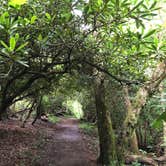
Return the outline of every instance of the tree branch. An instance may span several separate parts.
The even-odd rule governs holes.
[[[122,79],[112,74],[107,70],[101,67],[96,64],[94,64],[85,60],[83,60],[83,62],[97,69],[97,70],[105,73],[112,78],[121,84],[121,85],[126,84],[126,85],[137,84],[135,85],[142,84],[140,82],[135,80],[135,81],[124,79]]]

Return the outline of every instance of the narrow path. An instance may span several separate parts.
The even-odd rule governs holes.
[[[46,137],[47,142],[45,146],[45,148],[43,152],[41,161],[38,165],[47,166],[96,166],[95,162],[91,160],[91,158],[90,154],[86,148],[84,141],[82,139],[78,126],[78,121],[75,119],[69,118],[67,119],[63,119],[56,125],[55,129],[49,130],[47,132],[47,139]]]

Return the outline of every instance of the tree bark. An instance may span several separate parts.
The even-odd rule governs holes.
[[[136,127],[139,116],[142,108],[146,103],[147,100],[149,96],[155,92],[159,87],[160,83],[166,78],[166,61],[163,61],[158,65],[154,71],[150,81],[145,83],[138,91],[135,97],[132,102],[130,101],[127,88],[126,86],[124,89],[126,96],[125,100],[128,112],[127,110],[127,113],[126,118],[124,122],[123,128],[124,130],[123,137],[126,141],[126,143],[130,148],[131,146],[132,152],[138,153],[138,145],[135,132]],[[128,143],[130,140],[130,146]]]
[[[42,101],[42,97],[41,95],[39,99],[37,99],[36,113],[36,116],[32,123],[33,126],[39,117],[40,119],[41,117],[41,107]]]
[[[104,82],[104,78],[102,78],[99,75],[95,81],[95,98],[97,117],[97,121],[99,137],[100,147],[100,155],[97,161],[103,165],[108,165],[112,166],[117,165],[117,157],[115,143],[115,137],[109,112],[106,106],[105,99],[105,91]]]
[[[136,132],[134,126],[132,128],[132,124],[134,124],[136,120],[135,114],[134,114],[133,110],[132,105],[129,98],[128,87],[126,86],[124,87],[125,101],[127,109],[126,118],[123,125],[124,132],[125,132],[122,138],[125,140],[124,145],[125,143],[124,147],[125,145],[125,150],[138,154],[139,152],[138,142]],[[129,123],[130,125],[131,128],[129,128]]]
[[[6,104],[1,104],[0,109],[0,120],[6,119],[7,117],[7,111],[6,111],[8,107],[9,106],[4,105]]]
[[[165,90],[164,84],[161,84],[159,91],[160,91],[161,95],[161,100],[162,112],[165,112],[166,110],[165,109],[165,105],[164,107],[165,103],[165,99],[164,101],[165,97],[164,89]],[[166,156],[166,123],[164,120],[163,123],[163,140],[164,148],[163,146],[164,150],[164,156]]]
[[[2,99],[0,103],[0,120],[8,118],[7,117],[7,108],[11,105],[12,101],[3,97],[2,98]]]

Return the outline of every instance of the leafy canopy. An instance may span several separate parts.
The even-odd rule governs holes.
[[[146,25],[157,13],[158,6],[155,0],[151,1],[129,0],[109,0],[105,1],[99,0],[79,1],[66,0],[62,1],[46,0],[38,1],[38,0],[20,1],[10,1],[10,5],[5,1],[1,0],[0,21],[0,67],[1,71],[0,78],[1,84],[0,99],[7,100],[10,104],[21,96],[27,96],[39,91],[51,90],[51,86],[57,82],[66,73],[71,74],[76,71],[84,74],[93,79],[93,72],[92,68],[96,68],[97,70],[104,71],[118,81],[127,83],[134,79],[144,82],[147,78],[145,73],[148,68],[152,68],[160,61],[165,58],[166,45],[165,42],[165,37],[161,38],[157,34],[162,29],[157,27],[147,29]]]

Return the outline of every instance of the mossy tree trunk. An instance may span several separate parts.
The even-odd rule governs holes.
[[[131,102],[130,102],[128,90],[127,86],[126,86],[122,89],[124,89],[124,93],[125,97],[124,97],[127,110],[126,117],[126,118],[123,125],[123,130],[124,134],[123,137],[125,150],[135,153],[139,153],[139,150],[137,138],[135,128],[135,126],[134,125],[138,122],[136,122],[137,120],[134,112],[132,106]]]
[[[99,137],[100,147],[100,155],[97,161],[103,165],[111,166],[115,166],[117,161],[116,151],[115,142],[115,137],[110,116],[110,114],[106,106],[105,97],[105,92],[104,81],[104,77],[103,79],[101,75],[95,79],[95,101],[96,105],[97,121]]]
[[[141,87],[140,88],[136,94],[135,98],[131,101],[130,101],[127,87],[124,87],[125,96],[127,111],[126,119],[125,119],[123,127],[124,130],[123,137],[126,143],[127,147],[131,152],[138,153],[138,145],[135,131],[139,116],[143,106],[146,104],[148,97],[152,94],[158,89],[160,84],[166,77],[166,61],[163,61],[157,66],[152,75],[151,80],[147,82]]]

